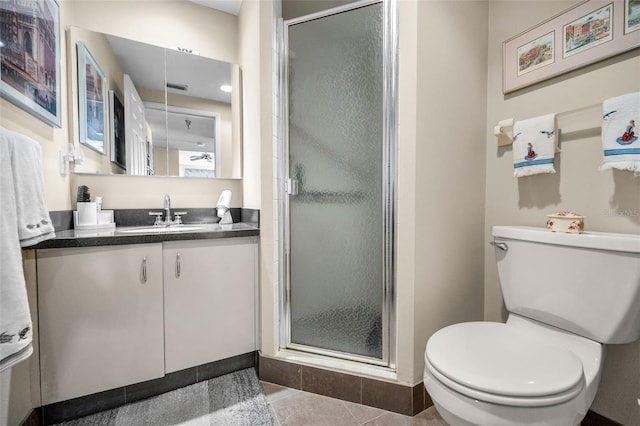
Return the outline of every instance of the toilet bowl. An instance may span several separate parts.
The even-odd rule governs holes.
[[[478,322],[456,324],[440,330],[429,339],[425,353],[424,383],[441,416],[452,425],[489,425],[496,426],[520,424],[535,425],[577,425],[586,413],[595,395],[600,378],[604,349],[601,344],[528,319],[511,314],[506,323]]]
[[[540,228],[493,227],[500,281],[509,315],[506,323],[488,322],[470,322],[451,325],[436,332],[429,338],[425,350],[424,384],[440,415],[452,426],[554,425],[579,425],[594,400],[600,380],[606,343],[630,343],[640,338],[640,237],[618,234],[592,234],[584,237],[553,234]],[[613,319],[610,312],[620,312]]]

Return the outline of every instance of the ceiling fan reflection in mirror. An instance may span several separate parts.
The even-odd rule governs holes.
[[[211,162],[214,160],[213,159],[212,155],[206,152],[201,153],[203,154],[190,156],[190,161],[207,160],[205,161]]]

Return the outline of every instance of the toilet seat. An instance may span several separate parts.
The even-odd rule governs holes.
[[[505,324],[488,322],[472,322],[452,325],[436,332],[428,341],[425,354],[426,368],[436,379],[452,389],[467,396],[488,402],[505,405],[528,407],[554,405],[569,400],[582,391],[585,383],[582,362],[574,353],[561,346],[549,344],[542,340],[523,335]]]

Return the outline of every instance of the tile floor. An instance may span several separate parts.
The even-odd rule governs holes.
[[[328,426],[393,426],[447,426],[446,422],[440,417],[433,406],[413,417],[398,414],[379,409],[315,394],[285,387],[267,382],[261,382],[265,394],[277,426]]]

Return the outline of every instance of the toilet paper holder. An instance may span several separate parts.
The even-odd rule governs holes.
[[[493,132],[497,139],[498,145],[499,146],[511,145],[513,142],[513,131],[514,119],[510,118],[499,121],[498,123],[494,128],[494,132]]]

